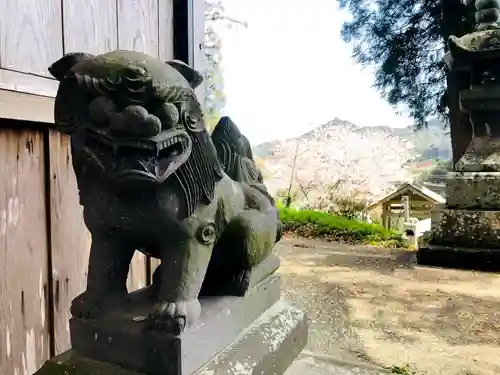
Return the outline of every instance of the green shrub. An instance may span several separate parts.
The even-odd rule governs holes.
[[[337,216],[324,212],[312,210],[299,210],[287,207],[279,206],[281,220],[285,231],[293,234],[308,238],[319,238],[331,241],[345,242],[355,244],[366,244],[381,245],[389,247],[403,247],[403,242],[401,235],[386,229],[378,224],[372,224],[346,218],[347,217]]]

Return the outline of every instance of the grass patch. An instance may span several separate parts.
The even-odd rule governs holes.
[[[316,238],[330,241],[354,244],[365,244],[395,248],[404,246],[401,235],[392,231],[386,229],[378,224],[372,224],[329,214],[324,212],[311,210],[298,210],[293,208],[279,207],[280,213],[280,218],[283,224],[285,232],[307,238]]]

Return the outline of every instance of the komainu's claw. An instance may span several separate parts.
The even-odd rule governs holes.
[[[201,311],[201,306],[198,300],[194,299],[195,300],[183,300],[174,302],[162,301],[156,303],[153,308],[148,317],[148,327],[151,329],[161,331],[175,335],[181,334],[187,326],[191,325],[199,318]]]

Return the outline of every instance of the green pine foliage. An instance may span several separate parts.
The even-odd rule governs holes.
[[[446,71],[442,59],[447,49],[447,41],[450,35],[460,37],[474,30],[474,1],[465,0],[338,0],[341,9],[346,10],[353,17],[343,25],[341,32],[344,41],[352,45],[354,59],[363,66],[373,66],[375,70],[375,86],[389,103],[395,106],[406,105],[417,126],[425,125],[428,118],[439,113],[440,105],[446,87]]]

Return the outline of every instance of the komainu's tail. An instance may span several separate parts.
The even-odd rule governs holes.
[[[240,131],[234,122],[228,117],[224,115],[219,121],[212,133],[212,140],[217,152],[219,160],[225,173],[233,180],[250,186],[259,191],[268,198],[278,217],[278,225],[276,238],[276,242],[280,241],[283,231],[283,227],[279,217],[279,212],[276,208],[274,199],[270,195],[266,187],[263,182],[263,177],[261,172],[256,166],[249,141]]]
[[[212,133],[212,140],[217,151],[218,157],[226,174],[233,180],[250,185],[258,185],[263,184],[263,178],[261,173],[257,167],[253,158],[251,147],[248,140],[240,131],[234,122],[228,117],[224,115],[219,121]]]

